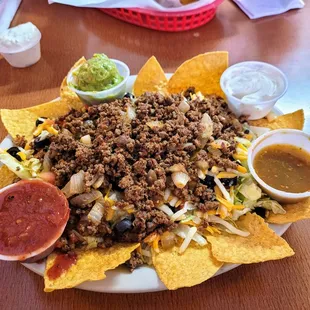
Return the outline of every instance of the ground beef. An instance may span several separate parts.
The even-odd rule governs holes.
[[[133,251],[131,254],[131,258],[125,263],[128,268],[129,268],[131,272],[136,268],[144,264],[142,257],[142,255],[137,251]]]
[[[224,100],[216,96],[208,96],[204,99],[198,98],[191,100],[191,96],[195,91],[192,87],[185,94],[191,109],[185,114],[177,108],[184,99],[183,95],[175,95],[166,97],[159,93],[146,93],[134,101],[136,116],[132,121],[128,116],[127,111],[129,106],[134,104],[127,98],[89,107],[81,112],[73,111],[55,121],[59,134],[51,138],[48,150],[52,165],[51,171],[55,173],[57,186],[63,188],[72,176],[81,170],[85,171],[85,192],[89,192],[96,181],[100,178],[102,182],[99,189],[105,195],[108,191],[118,191],[122,197],[115,205],[121,211],[120,216],[112,221],[106,221],[104,216],[99,225],[94,225],[87,217],[94,203],[79,208],[70,205],[71,213],[69,222],[62,237],[56,246],[67,252],[75,247],[83,247],[87,242],[81,238],[92,236],[101,240],[98,246],[104,248],[111,246],[115,242],[139,242],[152,233],[162,233],[167,230],[172,230],[176,226],[166,214],[156,208],[159,204],[163,203],[165,189],[170,188],[173,194],[182,201],[191,201],[197,204],[198,209],[202,211],[214,210],[219,206],[212,187],[198,178],[198,161],[203,161],[210,169],[214,166],[237,169],[237,163],[232,159],[236,147],[235,136],[243,136],[243,125],[228,108]],[[182,190],[174,186],[169,168],[178,163],[182,164],[190,177],[190,181]],[[213,135],[206,141],[202,141],[201,136],[204,129],[201,120],[204,113],[208,113],[213,123]],[[208,149],[218,138],[227,141],[230,145],[222,144],[220,154],[214,154]],[[84,145],[80,140],[85,134],[91,137],[91,145]],[[135,255],[128,264],[135,266]],[[43,149],[40,153],[40,159],[47,150]],[[127,221],[121,225],[117,225],[121,221]],[[107,211],[109,204],[105,205]]]

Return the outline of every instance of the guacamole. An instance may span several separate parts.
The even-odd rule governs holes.
[[[117,85],[123,81],[123,77],[119,73],[117,68],[114,62],[109,59],[105,54],[94,54],[94,56],[85,63],[83,64],[73,73],[74,77],[74,81],[73,86],[77,89],[83,91],[101,91],[109,89]]]

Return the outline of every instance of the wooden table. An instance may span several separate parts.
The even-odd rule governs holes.
[[[308,115],[310,111],[310,60],[309,19],[310,7],[278,16],[251,21],[234,5],[227,1],[219,8],[216,18],[209,24],[192,31],[181,33],[162,33],[141,28],[121,22],[93,9],[83,9],[54,4],[49,6],[46,0],[24,0],[14,20],[13,25],[29,21],[37,25],[42,33],[42,58],[36,65],[25,69],[14,69],[7,64],[4,59],[0,59],[0,108],[21,108],[48,101],[58,96],[60,83],[73,62],[83,55],[89,58],[95,52],[103,52],[110,56],[121,60],[129,64],[132,74],[136,74],[147,59],[154,54],[158,58],[166,72],[172,72],[185,60],[200,53],[213,50],[229,50],[231,63],[247,60],[258,60],[270,62],[280,67],[288,76],[290,83],[289,91],[281,102],[281,108],[286,111],[303,106]],[[142,294],[100,294],[74,289],[47,294],[43,292],[43,279],[16,263],[0,262],[0,309],[130,309],[290,309],[310,309],[310,263],[309,222],[300,222],[293,225],[284,236],[294,249],[297,255],[284,260],[240,267],[195,287],[176,291]],[[0,132],[1,139],[7,134],[2,126]]]

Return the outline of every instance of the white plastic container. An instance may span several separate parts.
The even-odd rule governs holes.
[[[266,183],[259,177],[254,168],[253,165],[254,160],[259,151],[268,146],[276,144],[287,144],[295,146],[301,148],[310,154],[310,135],[302,131],[293,129],[281,129],[277,130],[273,130],[264,134],[255,140],[251,146],[248,152],[248,166],[251,174],[265,192],[271,197],[280,202],[287,203],[294,203],[307,198],[310,197],[310,191],[305,192],[301,193],[291,193],[279,190],[272,187]]]
[[[122,98],[126,91],[126,85],[128,78],[130,74],[130,71],[127,65],[119,60],[111,59],[115,64],[118,70],[120,75],[124,78],[122,82],[114,87],[106,90],[100,91],[91,91],[87,92],[79,90],[73,87],[72,84],[74,80],[73,73],[78,70],[80,66],[69,72],[67,79],[67,83],[70,89],[75,92],[84,103],[88,105],[95,105],[100,103],[104,101],[111,101],[118,98]]]
[[[278,100],[286,93],[288,86],[288,82],[284,73],[274,66],[264,62],[248,61],[233,65],[225,70],[221,77],[220,82],[221,87],[226,96],[227,102],[229,107],[237,116],[244,115],[248,116],[249,121],[265,117],[272,109]],[[236,88],[240,92],[235,95]],[[232,86],[236,81],[236,84]]]
[[[14,67],[21,68],[27,67],[32,65],[39,61],[41,57],[41,51],[40,47],[41,33],[36,26],[29,22],[9,29],[5,31],[0,34],[0,52],[10,65]]]

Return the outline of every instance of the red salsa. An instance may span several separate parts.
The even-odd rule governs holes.
[[[68,220],[70,211],[68,205],[68,201],[62,192],[55,186],[39,180],[23,180],[4,190],[0,194],[0,254],[10,256],[20,256],[19,260],[23,260],[23,256],[35,252],[53,245],[53,244],[62,233],[64,226]]]
[[[73,265],[76,264],[77,259],[77,255],[74,253],[71,253],[67,254],[59,254],[57,255],[53,265],[50,269],[47,270],[47,275],[49,279],[54,280],[58,278],[65,272]]]

